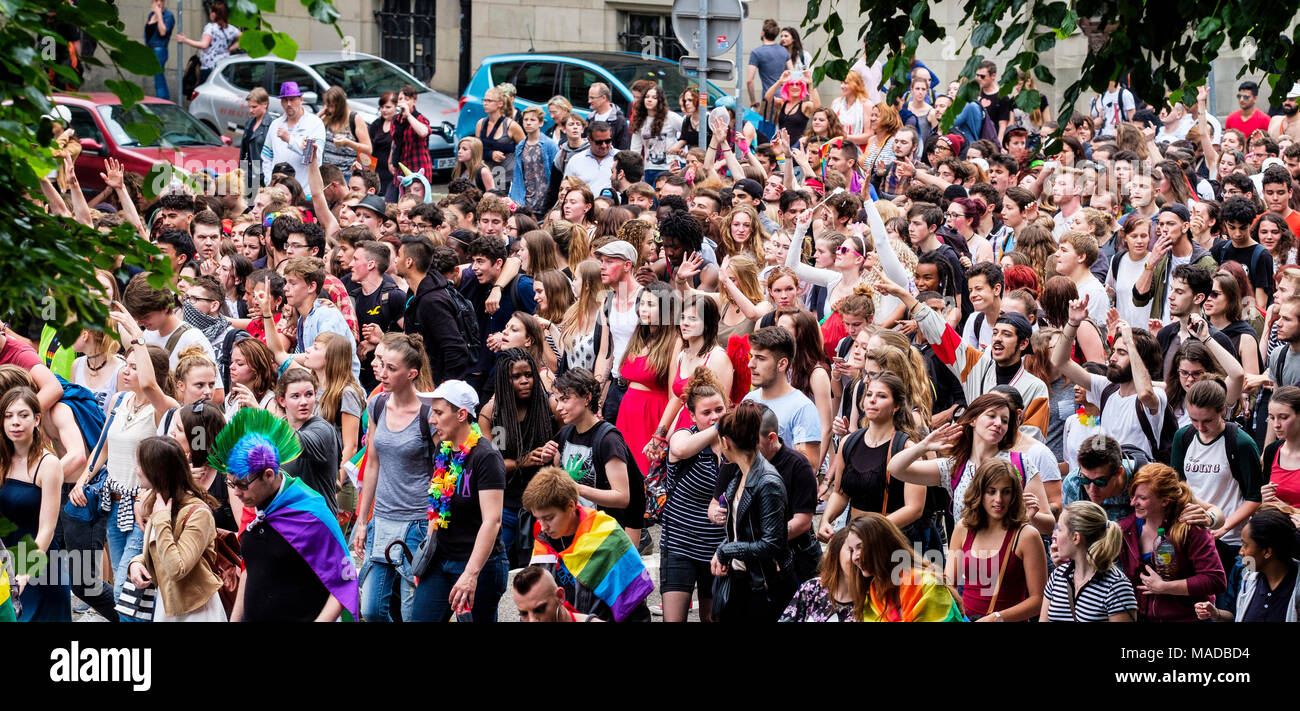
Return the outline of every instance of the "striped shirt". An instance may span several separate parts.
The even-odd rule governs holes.
[[[1107,622],[1110,616],[1127,611],[1136,611],[1137,603],[1132,584],[1118,565],[1112,565],[1107,571],[1095,574],[1075,594],[1073,615],[1070,602],[1074,563],[1069,561],[1053,569],[1043,593],[1049,599],[1048,620],[1054,622],[1068,621],[1091,622]]]
[[[706,447],[693,457],[667,463],[668,495],[663,514],[662,550],[700,562],[708,562],[712,559],[719,545],[725,542],[725,529],[708,521],[708,510],[717,477],[718,461],[710,447]],[[688,431],[693,434],[699,431],[693,424]]]

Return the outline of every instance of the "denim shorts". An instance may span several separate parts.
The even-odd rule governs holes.
[[[660,585],[661,593],[676,592],[690,593],[698,589],[699,599],[712,599],[713,577],[709,562],[701,562],[663,550],[660,559]]]

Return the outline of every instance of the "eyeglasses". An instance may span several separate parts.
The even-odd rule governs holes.
[[[241,491],[246,491],[255,481],[257,477],[254,476],[245,481],[237,480],[230,477],[226,477],[225,480],[228,487]]]
[[[1237,99],[1248,99],[1253,98],[1253,95],[1248,93],[1241,93],[1237,94]]]
[[[217,299],[208,298],[199,296],[189,296],[187,295],[184,300],[192,302],[194,301],[213,302],[217,302]]]
[[[304,243],[292,243],[286,242],[286,248],[292,250],[300,249],[304,249],[308,246]]]
[[[988,74],[976,73],[975,76],[976,79],[980,80],[984,79],[988,77]]]
[[[855,250],[850,247],[846,244],[842,244],[836,251],[837,255],[844,255],[852,253],[860,258],[865,259],[865,256],[859,253]]]
[[[1112,477],[1108,475],[1096,478],[1090,478],[1080,473],[1080,478],[1082,487],[1096,486],[1100,488],[1106,486]]]
[[[1205,375],[1207,371],[1187,371],[1180,368],[1177,372],[1180,378],[1199,378]]]
[[[608,138],[606,139],[591,139],[591,143],[595,145],[610,145],[612,142],[612,138]]]
[[[952,219],[966,219],[967,215],[963,212],[947,212],[945,214],[947,218]]]

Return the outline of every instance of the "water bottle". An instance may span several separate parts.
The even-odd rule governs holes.
[[[1174,563],[1175,545],[1167,538],[1166,529],[1160,527],[1157,532],[1158,536],[1155,548],[1152,555],[1153,566],[1157,573],[1165,580],[1171,579]]]

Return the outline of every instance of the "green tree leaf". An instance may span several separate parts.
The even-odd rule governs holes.
[[[115,80],[109,79],[104,82],[106,87],[121,100],[124,111],[128,111],[137,103],[143,101],[144,97],[144,90],[136,83],[124,80]]]
[[[280,32],[273,33],[274,41],[272,52],[282,59],[291,60],[296,56],[298,49],[298,45],[296,41],[286,33]]]
[[[240,37],[239,44],[245,50],[249,57],[256,58],[265,56],[273,50],[276,44],[272,32],[256,29],[246,29]]]

